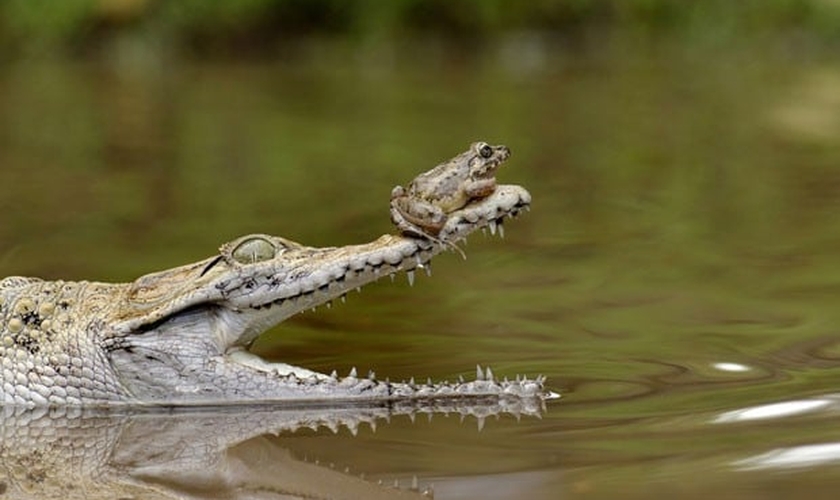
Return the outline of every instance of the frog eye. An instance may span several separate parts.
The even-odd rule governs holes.
[[[481,145],[479,149],[479,153],[482,157],[486,159],[490,158],[493,154],[493,148],[485,143]]]
[[[254,237],[245,240],[235,247],[231,253],[233,259],[242,264],[250,264],[267,260],[274,258],[277,252],[276,248],[272,243],[261,237]]]

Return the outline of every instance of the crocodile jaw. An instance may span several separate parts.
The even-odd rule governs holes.
[[[246,236],[222,247],[222,255],[191,265],[142,277],[132,284],[126,299],[134,313],[120,318],[116,329],[124,347],[112,353],[112,362],[121,379],[131,381],[127,390],[140,400],[154,402],[175,399],[188,404],[228,403],[236,401],[351,400],[433,399],[459,397],[487,397],[495,399],[550,398],[555,395],[543,390],[543,379],[496,380],[490,371],[478,370],[476,381],[438,384],[392,383],[372,377],[358,378],[355,370],[348,376],[327,375],[281,363],[270,363],[245,350],[258,335],[291,315],[322,305],[381,277],[405,271],[412,281],[414,271],[425,266],[434,255],[448,249],[477,229],[488,227],[495,233],[505,217],[512,217],[530,206],[530,194],[520,186],[499,186],[492,195],[452,213],[435,241],[405,236],[385,235],[367,244],[317,249],[267,235]],[[248,264],[237,263],[225,252],[255,238],[281,245],[285,249],[272,259]],[[157,290],[171,290],[175,283],[181,290],[168,298]]]

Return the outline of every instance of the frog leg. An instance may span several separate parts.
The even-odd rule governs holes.
[[[495,178],[490,178],[486,179],[470,179],[464,183],[464,193],[471,199],[484,198],[492,194],[495,190],[497,185]]]
[[[402,233],[409,236],[428,239],[437,244],[450,247],[466,258],[464,252],[453,242],[441,240],[437,236],[445,224],[448,218],[445,212],[433,204],[406,196],[403,186],[396,186],[392,191],[390,206],[390,212],[391,220]]]

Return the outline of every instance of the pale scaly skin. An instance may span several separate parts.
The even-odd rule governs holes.
[[[40,406],[85,405],[206,405],[250,402],[421,401],[460,398],[498,402],[554,396],[543,389],[543,378],[496,381],[488,369],[476,381],[445,384],[392,383],[369,377],[327,375],[280,363],[269,363],[246,350],[261,333],[290,316],[328,302],[381,277],[404,271],[412,282],[415,270],[423,268],[432,257],[477,229],[488,226],[494,228],[506,217],[512,217],[530,205],[530,195],[521,186],[498,186],[491,194],[449,213],[435,240],[388,234],[367,244],[322,248],[308,247],[279,237],[249,234],[222,246],[218,254],[195,263],[143,276],[128,284],[50,281],[12,276],[0,281],[0,403],[7,405]]]
[[[444,226],[449,214],[464,207],[470,202],[484,198],[493,193],[496,187],[495,173],[500,165],[510,157],[510,150],[504,145],[491,146],[484,142],[474,142],[468,150],[424,173],[419,175],[410,183],[408,189],[398,185],[392,190],[390,208],[391,220],[403,234],[422,237],[428,237],[434,240]]]

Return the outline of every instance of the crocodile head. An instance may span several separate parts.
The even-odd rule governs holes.
[[[436,385],[393,384],[372,379],[339,378],[280,363],[269,363],[248,352],[247,347],[264,331],[290,316],[336,299],[378,278],[405,271],[411,283],[416,270],[426,268],[431,258],[476,230],[487,227],[497,233],[504,219],[530,207],[530,195],[520,186],[500,185],[492,194],[451,213],[436,240],[407,236],[385,235],[367,244],[321,248],[308,247],[279,237],[260,234],[245,236],[223,245],[217,255],[189,265],[143,276],[129,286],[113,320],[112,362],[128,389],[137,399],[159,401],[177,393],[177,397],[229,401],[237,398],[289,399],[428,396],[439,393],[497,393],[542,395],[542,381],[496,382],[489,373],[479,371],[482,380],[462,384]]]

